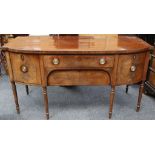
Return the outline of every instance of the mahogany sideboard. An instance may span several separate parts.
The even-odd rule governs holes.
[[[112,116],[112,112],[115,94],[115,87],[121,85],[135,84],[136,83],[141,82],[139,90],[139,93],[136,112],[137,110],[137,113],[140,109],[141,100],[149,61],[149,55],[152,48],[149,44],[140,39],[136,37],[120,36],[115,35],[95,36],[77,36],[40,36],[18,37],[14,39],[10,42],[4,45],[3,50],[6,55],[10,81],[11,83],[15,101],[17,113],[20,113],[16,87],[15,82],[20,83],[28,85],[38,85],[42,87],[45,107],[46,118],[49,119],[48,101],[47,86],[76,86],[91,85],[89,86],[98,85],[110,85],[111,87],[110,99],[109,108],[109,118],[113,117]]]

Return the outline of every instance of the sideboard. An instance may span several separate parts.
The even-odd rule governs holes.
[[[134,84],[140,82],[139,93],[136,111],[138,112],[140,108],[144,84],[146,77],[149,60],[149,55],[153,48],[147,43],[140,39],[136,37],[120,36],[116,35],[94,36],[81,35],[77,36],[38,36],[18,37],[3,46],[3,50],[6,56],[9,73],[9,76],[12,88],[16,106],[17,113],[20,113],[20,110],[18,101],[18,97],[15,83],[20,83],[28,85],[37,85],[42,86],[45,109],[46,118],[49,119],[48,96],[47,90],[47,86],[81,86],[88,85],[92,86],[103,85],[110,85],[111,89],[109,101],[109,118],[113,117],[112,116],[112,112],[115,94],[115,90],[116,86]]]

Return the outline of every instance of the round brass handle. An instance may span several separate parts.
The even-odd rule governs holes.
[[[107,62],[106,61],[105,58],[101,58],[99,61],[100,64],[103,65]]]
[[[60,62],[58,58],[54,58],[53,61],[52,61],[54,65],[58,65]]]
[[[135,72],[136,70],[136,66],[134,65],[132,65],[130,69],[131,69],[132,72]]]
[[[28,67],[24,65],[22,65],[20,69],[23,73],[29,72],[28,71]]]

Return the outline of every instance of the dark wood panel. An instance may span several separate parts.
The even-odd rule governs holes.
[[[66,86],[73,85],[106,85],[110,84],[110,79],[107,73],[103,71],[93,71],[95,70],[89,71],[61,71],[57,70],[51,73],[48,79],[48,85],[62,85]]]

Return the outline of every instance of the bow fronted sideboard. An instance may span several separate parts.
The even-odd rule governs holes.
[[[110,85],[111,89],[109,107],[109,118],[113,117],[112,116],[112,112],[115,94],[115,86],[134,84],[140,82],[141,82],[140,86],[138,99],[137,104],[137,113],[140,109],[140,107],[144,84],[146,77],[149,60],[149,55],[152,48],[149,44],[136,37],[123,36],[113,35],[91,35],[93,36],[85,35],[77,36],[38,36],[18,37],[14,39],[7,44],[4,45],[3,50],[6,56],[10,80],[15,100],[17,113],[21,112],[20,111],[18,100],[16,87],[15,82],[20,83],[28,85],[38,85],[42,87],[45,107],[46,118],[49,119],[48,101],[47,86],[81,86],[88,85],[92,86],[103,85]]]

